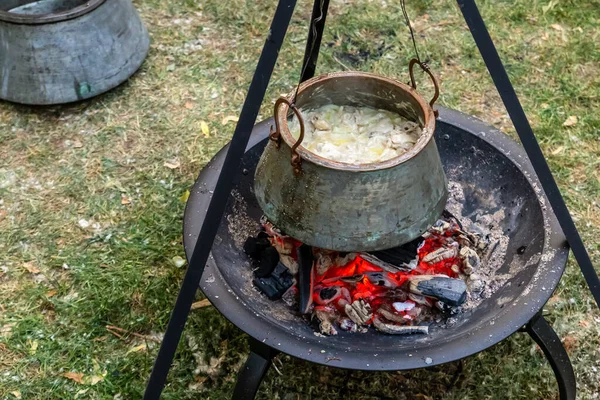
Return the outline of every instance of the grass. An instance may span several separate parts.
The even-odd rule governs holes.
[[[156,341],[164,330],[184,271],[174,260],[183,256],[181,229],[184,203],[181,199],[204,164],[230,139],[235,123],[221,124],[224,117],[238,114],[266,34],[276,2],[136,0],[136,4],[152,35],[152,49],[142,69],[126,84],[96,99],[64,107],[38,108],[0,103],[0,326],[0,399],[139,399],[157,351]],[[595,264],[600,264],[600,117],[600,54],[595,47],[600,40],[599,1],[551,0],[480,1],[480,8]],[[558,398],[551,369],[531,340],[520,333],[492,348],[464,361],[464,370],[454,388],[447,388],[458,365],[404,373],[352,373],[311,365],[282,355],[281,376],[272,369],[260,389],[260,399],[404,398],[409,399],[483,399]],[[409,4],[420,50],[440,79],[442,88],[440,103],[476,116],[514,136],[514,131],[454,2],[429,0]],[[407,81],[407,62],[413,56],[408,34],[396,2],[353,0],[332,2],[317,73],[350,68],[380,73]],[[192,312],[164,393],[164,399],[230,399],[236,372],[247,351],[244,335],[210,307]],[[572,259],[563,279],[545,310],[570,353],[578,378],[580,399],[594,399],[600,391],[600,316]],[[294,16],[261,112],[262,119],[269,115],[275,97],[290,90],[298,79],[311,5],[301,1]],[[569,115],[578,117],[575,126],[562,126]],[[430,93],[425,79],[420,78],[424,94]],[[202,133],[201,121],[208,123],[209,134]]]

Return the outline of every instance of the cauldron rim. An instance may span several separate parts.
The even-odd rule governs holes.
[[[396,167],[410,160],[420,153],[433,138],[435,130],[435,117],[433,109],[425,99],[412,87],[394,79],[378,74],[359,71],[341,71],[316,76],[303,82],[298,89],[298,95],[313,86],[330,80],[352,78],[371,79],[401,89],[418,104],[423,115],[423,131],[416,144],[408,151],[398,156],[382,161],[366,163],[350,163],[335,161],[322,157],[300,145],[296,150],[302,159],[327,168],[348,171],[360,172],[381,170]],[[278,116],[281,129],[281,137],[290,150],[296,141],[289,131],[287,117],[290,107],[286,104],[281,104],[281,111]],[[294,99],[295,90],[286,96],[290,100]]]
[[[552,294],[564,271],[568,254],[568,247],[561,229],[551,209],[539,206],[548,229],[544,235],[543,252],[547,261],[538,265],[534,275],[518,297],[508,304],[490,320],[464,331],[464,336],[457,340],[456,335],[450,336],[423,346],[427,339],[416,339],[414,348],[404,342],[402,348],[389,348],[384,351],[378,350],[350,351],[352,343],[348,342],[349,347],[341,348],[338,342],[314,336],[304,337],[283,329],[284,322],[277,324],[258,316],[230,288],[220,272],[213,257],[209,258],[201,283],[201,288],[213,305],[230,321],[252,337],[280,351],[305,360],[323,365],[356,370],[402,370],[428,367],[460,359],[475,354],[496,344],[518,330],[539,312]],[[546,200],[542,192],[534,190],[539,183],[523,149],[513,139],[473,117],[447,108],[440,107],[440,121],[469,133],[500,150],[505,157],[518,168],[536,194],[539,202]],[[209,176],[211,186],[218,175],[219,166],[214,164],[221,164],[228,148],[224,147],[202,171],[188,201],[184,217],[184,241],[186,256],[190,259],[198,233],[191,234],[191,225],[199,223],[203,217],[210,195],[205,195],[200,204],[197,198]],[[267,138],[270,120],[266,120],[256,126],[246,151]],[[210,277],[210,284],[205,284]]]
[[[17,24],[30,25],[38,25],[65,21],[79,17],[92,11],[101,5],[107,0],[88,0],[77,6],[61,12],[42,14],[23,14],[0,10],[0,21]],[[18,7],[31,3],[33,3],[40,0],[23,1]]]

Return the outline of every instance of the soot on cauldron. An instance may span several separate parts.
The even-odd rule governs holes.
[[[487,259],[499,245],[480,227],[476,227],[478,232],[467,231],[449,212],[445,212],[442,218],[420,237],[402,246],[382,251],[346,253],[310,247],[283,233],[263,217],[259,235],[249,237],[244,244],[244,250],[253,261],[254,285],[264,294],[273,300],[283,299],[289,306],[308,316],[316,335],[336,335],[339,329],[352,332],[366,332],[370,326],[385,334],[427,334],[429,323],[438,322],[473,305],[478,298],[490,296],[489,289],[479,272],[482,268],[482,259]]]

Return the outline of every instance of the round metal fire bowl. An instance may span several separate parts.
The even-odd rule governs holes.
[[[510,238],[505,262],[498,272],[511,274],[509,280],[475,310],[459,314],[456,323],[446,327],[432,325],[428,336],[393,336],[381,334],[371,330],[365,334],[351,334],[342,332],[338,335],[324,338],[315,336],[308,323],[283,303],[270,301],[251,286],[252,275],[247,257],[235,243],[230,230],[236,223],[232,206],[246,208],[246,215],[258,222],[261,211],[252,192],[254,169],[266,143],[271,120],[256,125],[242,163],[242,170],[235,182],[236,196],[230,199],[227,215],[223,218],[200,287],[215,307],[234,324],[255,339],[287,354],[312,362],[329,366],[361,370],[403,370],[432,366],[463,358],[483,350],[506,338],[524,325],[543,307],[556,287],[564,270],[568,253],[566,240],[546,200],[524,151],[517,143],[499,131],[470,116],[441,107],[435,137],[448,180],[460,183],[465,193],[463,213],[474,218],[477,211],[488,214],[504,208],[506,218],[502,222],[503,229]],[[184,242],[186,255],[190,258],[228,147],[224,147],[200,173],[188,201],[184,218]]]
[[[74,102],[94,97],[121,84],[137,71],[147,55],[149,48],[149,35],[136,10],[130,0],[2,0],[0,6],[0,99],[28,105],[52,105]]]

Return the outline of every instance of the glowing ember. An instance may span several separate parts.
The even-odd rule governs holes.
[[[466,298],[466,278],[479,264],[479,255],[474,249],[480,250],[484,247],[477,236],[463,231],[453,218],[440,220],[422,236],[415,255],[415,260],[407,265],[392,265],[369,254],[354,253],[342,254],[328,250],[313,248],[312,319],[320,333],[328,335],[337,334],[336,327],[352,331],[363,330],[372,325],[380,331],[391,334],[427,333],[427,326],[412,326],[426,324],[444,310],[460,305]],[[267,221],[263,220],[263,228],[269,236],[271,243],[279,252],[282,258],[288,256],[287,263],[297,263],[298,248],[302,243],[283,234]],[[294,294],[299,291],[294,287]]]

